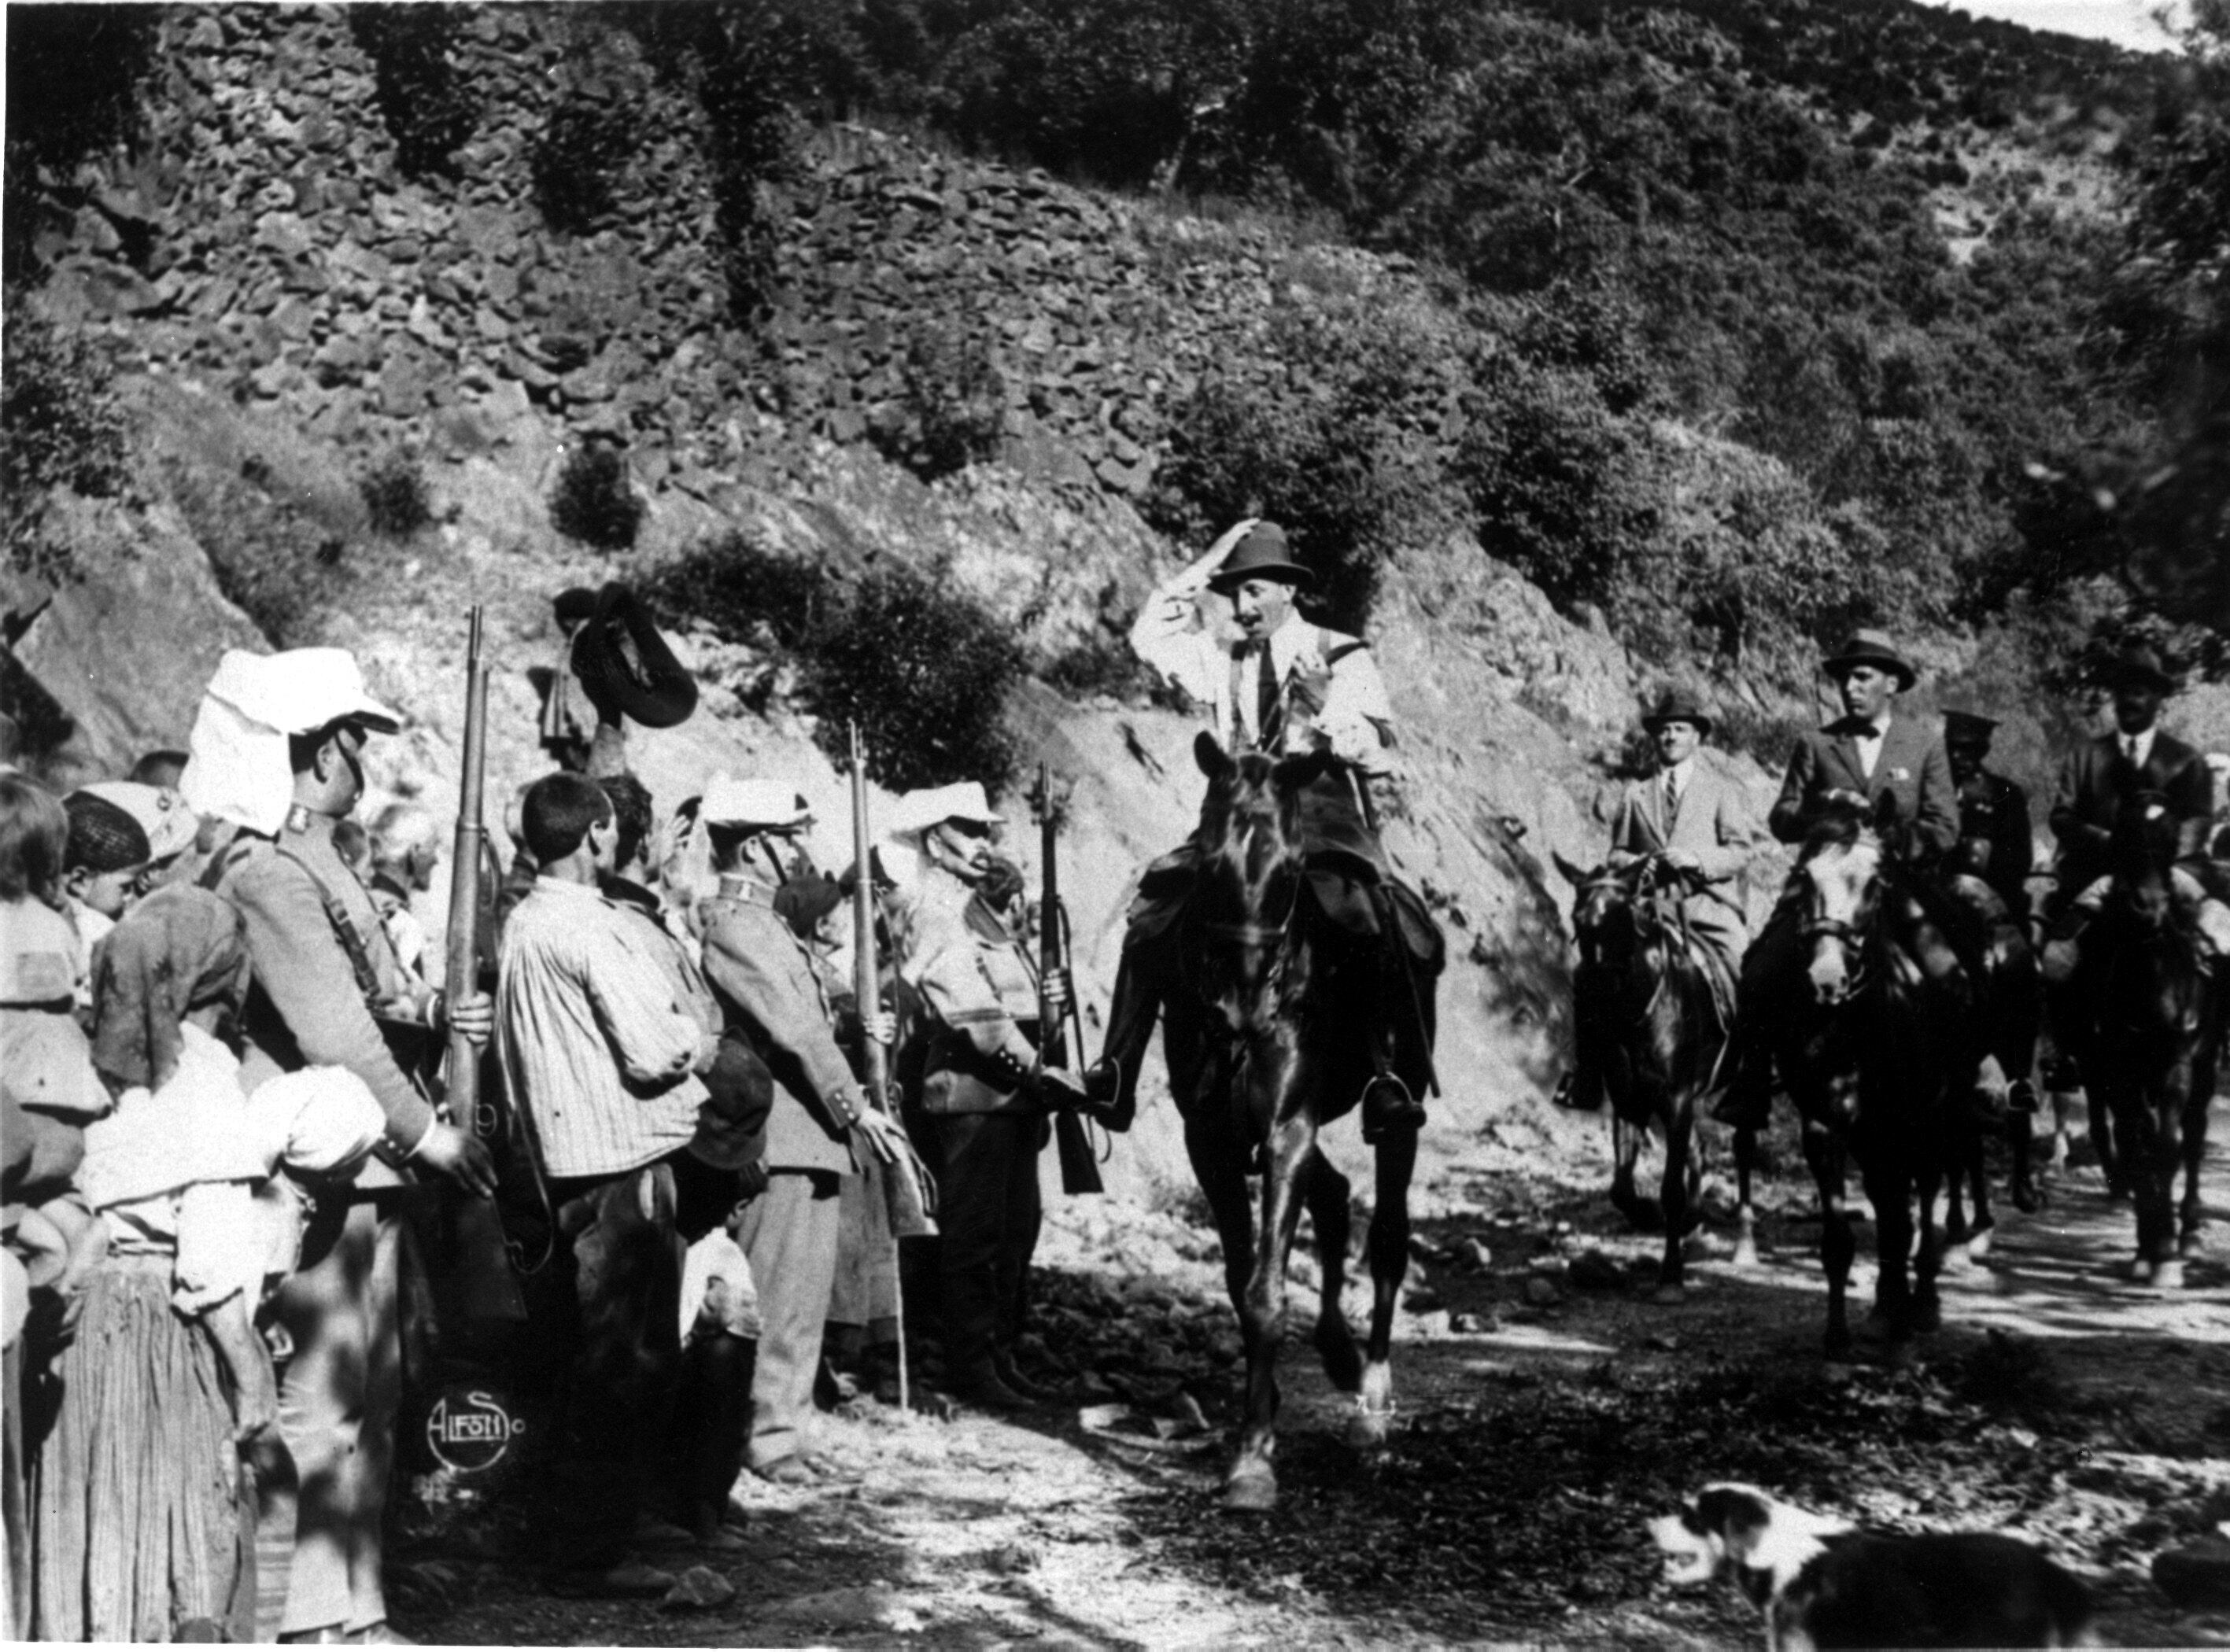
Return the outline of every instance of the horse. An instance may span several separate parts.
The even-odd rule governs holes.
[[[2012,1150],[2010,1194],[2015,1207],[2027,1214],[2040,1209],[2045,1200],[2033,1176],[2032,1120],[2038,1102],[2037,1085],[2044,1018],[2037,953],[2025,925],[2000,895],[1977,877],[1955,874],[1948,882],[1945,921],[1969,929],[1982,967],[1975,989],[1984,1056],[1995,1057],[2008,1089],[2004,1103],[1986,1102],[1979,1076],[1956,1101],[1951,1122],[1953,1160],[1947,1169],[1944,1234],[1949,1245],[1963,1245],[1970,1260],[1982,1260],[1991,1244],[1995,1224],[1990,1206],[1985,1138],[2001,1134]],[[1975,1218],[1968,1222],[1962,1192],[1970,1194]]]
[[[1573,918],[1581,960],[1574,978],[1575,1015],[1600,1051],[1612,1121],[1614,1160],[1611,1201],[1635,1228],[1666,1235],[1653,1301],[1672,1305],[1684,1299],[1684,1240],[1698,1223],[1699,1156],[1693,1149],[1698,1106],[1721,1085],[1729,1030],[1713,994],[1699,943],[1686,929],[1680,902],[1689,878],[1653,853],[1627,865],[1583,871],[1556,856],[1558,869],[1576,890]],[[1755,1146],[1753,1132],[1740,1130],[1736,1141],[1740,1226],[1737,1264],[1753,1265],[1756,1257],[1750,1186]],[[1665,1141],[1665,1159],[1658,1199],[1646,1199],[1635,1191],[1635,1165],[1653,1126]]]
[[[1772,1021],[1776,1059],[1803,1124],[1805,1152],[1822,1201],[1822,1263],[1830,1285],[1826,1351],[1831,1360],[1847,1358],[1853,1346],[1845,1300],[1856,1242],[1845,1205],[1847,1164],[1855,1159],[1875,1218],[1879,1273],[1874,1317],[1894,1346],[1941,1321],[1936,1281],[1942,1258],[1933,1207],[1947,1168],[1958,1160],[1954,1086],[1966,1083],[1981,1062],[1981,1032],[1972,986],[1915,894],[1916,877],[1905,862],[1892,798],[1871,820],[1855,806],[1833,804],[1812,830],[1800,856],[1795,884],[1801,931],[1813,945],[1805,986]],[[1914,1257],[1916,1199],[1919,1245]]]
[[[1394,1411],[1390,1352],[1393,1316],[1408,1261],[1408,1191],[1418,1144],[1415,1130],[1390,1132],[1376,1145],[1376,1194],[1366,1250],[1374,1294],[1367,1344],[1360,1356],[1341,1306],[1350,1225],[1350,1184],[1319,1147],[1319,1131],[1352,1109],[1383,1067],[1370,1013],[1385,984],[1376,937],[1365,946],[1328,917],[1301,845],[1302,794],[1320,781],[1346,780],[1330,755],[1228,754],[1206,730],[1196,741],[1196,759],[1209,783],[1195,840],[1199,870],[1173,924],[1176,981],[1163,1003],[1164,1046],[1189,1155],[1221,1235],[1228,1289],[1241,1327],[1247,1372],[1245,1421],[1223,1496],[1227,1508],[1262,1512],[1275,1506],[1274,1427],[1280,1398],[1275,1369],[1286,1315],[1286,1265],[1304,1206],[1311,1215],[1323,1283],[1313,1341],[1334,1387],[1357,1398],[1348,1436],[1359,1447],[1383,1444]],[[1414,988],[1421,1034],[1430,1051],[1431,981]],[[1247,1184],[1254,1171],[1263,1176],[1259,1217]]]
[[[2201,940],[2178,912],[2172,880],[2181,830],[2162,796],[2148,790],[2124,801],[2113,832],[2111,884],[2105,903],[2088,930],[2067,1000],[2070,1024],[2062,1028],[2094,1099],[2111,1124],[2111,1137],[2099,1145],[2102,1167],[2125,1179],[2135,1204],[2137,1248],[2131,1276],[2162,1289],[2179,1289],[2200,1229],[2199,1177],[2220,1045],[2222,999]],[[2185,1176],[2180,1214],[2173,1189],[2179,1164]]]

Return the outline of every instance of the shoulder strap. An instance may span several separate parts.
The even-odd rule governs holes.
[[[325,909],[330,924],[350,961],[359,987],[369,1000],[377,1001],[384,996],[382,983],[365,942],[351,917],[330,888],[308,863],[282,844],[274,844],[274,852],[297,866],[309,877]]]
[[[1318,627],[1318,651],[1328,666],[1335,665],[1346,657],[1366,649],[1369,644],[1360,639],[1345,638],[1326,627]]]

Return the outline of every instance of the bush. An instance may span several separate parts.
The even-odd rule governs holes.
[[[92,497],[114,497],[126,487],[126,447],[128,423],[113,390],[109,361],[83,336],[57,327],[30,305],[11,299],[6,306],[6,349],[0,364],[0,509],[10,568],[42,577],[64,577],[70,572],[68,554],[46,537],[48,497],[58,488]]]
[[[194,537],[209,557],[219,588],[273,643],[283,649],[315,642],[319,619],[346,585],[345,543],[293,507],[268,494],[252,479],[261,469],[252,460],[239,477],[199,471],[173,458],[163,465],[169,493]]]
[[[911,331],[901,363],[901,393],[893,408],[870,429],[874,444],[885,455],[928,481],[995,455],[1003,427],[1005,386],[983,336],[950,324],[932,320],[918,323]]]
[[[1001,623],[977,604],[908,570],[885,568],[847,589],[815,565],[781,555],[741,535],[730,535],[668,565],[642,586],[644,599],[664,622],[699,621],[732,639],[785,653],[797,663],[800,700],[820,719],[815,741],[835,762],[847,760],[849,723],[859,723],[873,778],[901,791],[974,779],[996,790],[1012,775],[1016,751],[1003,721],[1005,697],[1022,673],[1023,658]]]
[[[419,462],[414,456],[399,448],[388,454],[358,479],[358,488],[373,531],[387,538],[403,540],[432,521],[429,492]]]
[[[383,120],[396,144],[397,165],[406,177],[458,175],[455,152],[469,140],[479,121],[479,106],[454,61],[467,10],[461,5],[430,3],[409,4],[354,4],[349,8],[350,28],[358,45],[373,61],[376,93]]]
[[[614,183],[635,152],[637,133],[636,119],[625,106],[576,89],[554,106],[529,150],[529,168],[534,199],[546,225],[563,234],[586,235],[615,209]]]
[[[551,524],[561,534],[601,550],[617,550],[633,546],[646,508],[632,492],[627,463],[622,453],[603,446],[590,445],[576,448],[563,464],[551,504]]]

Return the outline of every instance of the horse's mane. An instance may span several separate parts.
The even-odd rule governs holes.
[[[1870,812],[1851,804],[1836,800],[1827,804],[1808,829],[1798,857],[1799,864],[1808,862],[1829,848],[1854,848],[1870,834],[1879,837]]]

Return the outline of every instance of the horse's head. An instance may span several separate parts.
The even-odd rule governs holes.
[[[1882,896],[1885,847],[1877,823],[1882,812],[1833,803],[1814,826],[1800,856],[1799,871],[1804,878],[1805,932],[1814,946],[1808,974],[1816,1003],[1825,1006],[1839,1004],[1853,993],[1859,979],[1865,940],[1871,932]],[[1893,810],[1893,801],[1886,797],[1882,801]]]
[[[2156,932],[2166,923],[2173,910],[2171,875],[2182,838],[2182,825],[2162,793],[2147,788],[2126,797],[2117,813],[2111,841],[2112,887],[2122,908],[2147,932]]]
[[[1616,969],[1629,962],[1636,948],[1640,928],[1634,871],[1608,865],[1582,870],[1552,852],[1552,858],[1561,874],[1576,888],[1572,921],[1583,969]]]
[[[1211,733],[1203,730],[1196,742],[1196,759],[1208,781],[1197,840],[1203,852],[1198,896],[1202,939],[1229,971],[1221,997],[1235,1031],[1266,1011],[1266,993],[1293,931],[1305,871],[1301,848],[1300,794],[1327,771],[1332,759],[1322,752],[1275,758],[1260,752],[1227,753]]]

